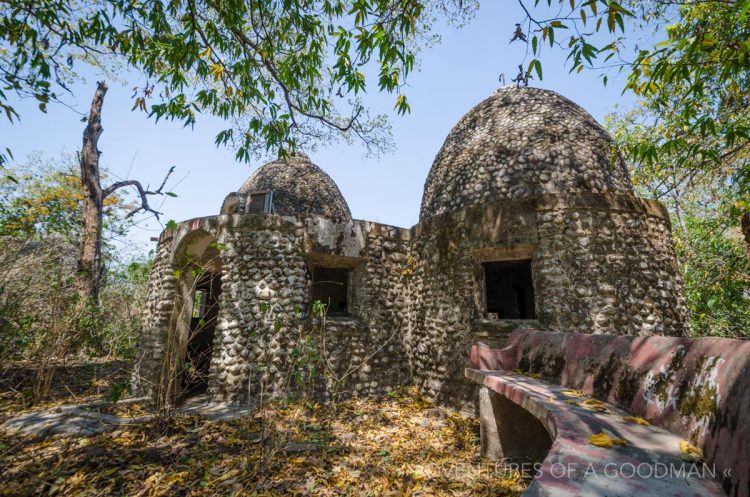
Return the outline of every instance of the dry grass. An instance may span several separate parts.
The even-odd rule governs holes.
[[[36,364],[32,361],[20,361],[9,364],[0,370],[0,422],[10,417],[23,413],[47,408],[62,404],[80,403],[102,399],[113,384],[126,381],[129,376],[129,364],[118,360],[78,360],[72,359],[57,364],[47,401],[34,406],[30,403],[36,372]]]

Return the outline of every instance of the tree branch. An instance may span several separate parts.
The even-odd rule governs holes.
[[[162,213],[154,209],[149,205],[148,198],[150,196],[164,194],[163,190],[169,178],[174,171],[175,166],[171,166],[158,189],[152,191],[144,188],[140,182],[136,180],[127,180],[114,183],[102,191],[102,199],[106,198],[119,189],[130,186],[134,187],[137,191],[141,201],[141,205],[127,214],[126,219],[131,217],[141,211],[153,213],[158,220]]]

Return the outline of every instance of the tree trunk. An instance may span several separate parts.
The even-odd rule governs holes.
[[[91,106],[87,124],[83,134],[83,142],[80,157],[81,178],[83,194],[82,221],[82,228],[76,285],[79,301],[76,315],[80,320],[86,307],[98,304],[101,275],[101,239],[103,215],[103,194],[100,182],[98,140],[103,130],[101,123],[101,111],[107,88],[105,82],[98,82],[96,91]]]
[[[741,217],[741,228],[746,244],[746,252],[750,258],[750,212],[745,212]]]

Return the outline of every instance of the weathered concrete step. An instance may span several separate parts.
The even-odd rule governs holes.
[[[130,404],[150,402],[150,397],[135,397],[122,400],[115,404],[102,401],[98,401],[84,404],[64,405],[21,415],[6,420],[0,427],[10,433],[16,433],[31,436],[47,436],[54,435],[73,436],[88,436],[113,430],[122,425],[144,423],[154,418],[153,414],[131,417],[122,416],[97,412],[95,408],[103,406],[124,406]],[[256,406],[211,402],[207,396],[191,398],[176,409],[176,413],[182,415],[198,415],[213,421],[228,420],[249,415],[254,412]]]

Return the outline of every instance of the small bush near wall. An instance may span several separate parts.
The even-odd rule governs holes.
[[[149,275],[153,260],[151,256],[139,258],[128,263],[122,263],[109,271],[100,296],[100,304],[101,324],[97,330],[97,341],[101,344],[103,352],[108,356],[123,359],[130,359],[134,356],[136,343],[141,327],[141,312],[146,296],[146,292]]]

